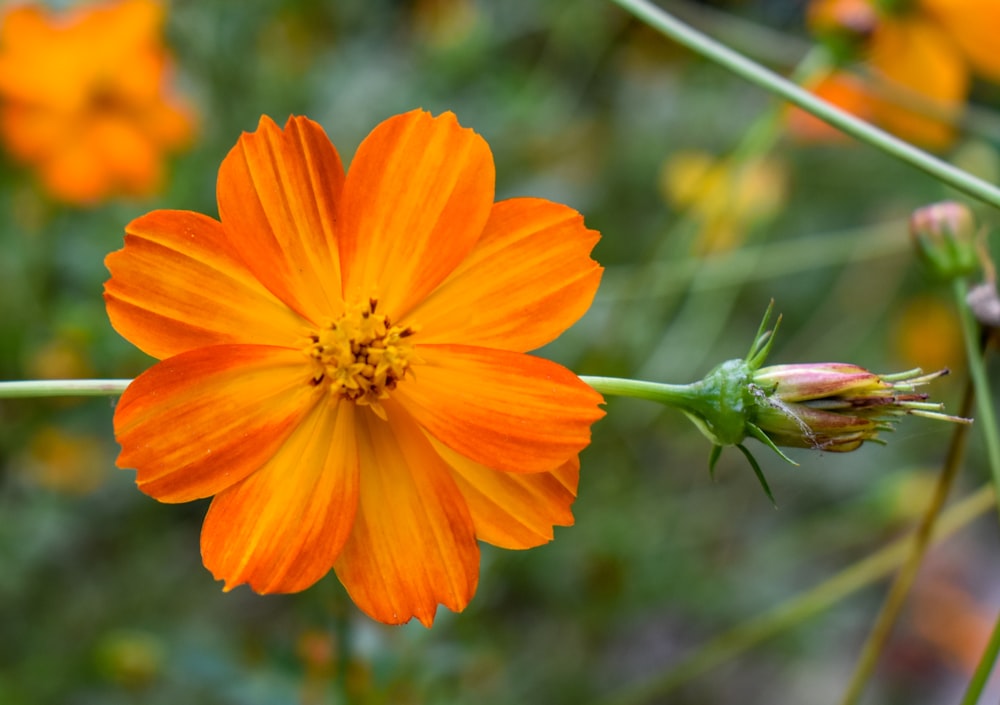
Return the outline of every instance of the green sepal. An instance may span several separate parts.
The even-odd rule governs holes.
[[[750,451],[741,443],[736,445],[746,458],[750,464],[762,488],[774,507],[778,508],[772,492],[758,463]]]
[[[723,446],[715,444],[717,445],[713,445],[709,460],[709,466],[710,476],[713,481],[715,480],[715,470],[717,462],[722,454]]]
[[[746,427],[750,434],[768,447],[789,464],[798,467],[799,464],[786,455],[767,435],[764,431],[753,423],[747,422]]]

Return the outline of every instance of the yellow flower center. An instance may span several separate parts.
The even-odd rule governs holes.
[[[304,350],[315,366],[310,383],[314,385],[326,384],[331,395],[368,406],[381,417],[385,419],[385,413],[380,404],[406,375],[412,362],[418,361],[411,338],[416,331],[412,326],[393,326],[388,315],[378,312],[378,302],[373,297],[368,303],[351,307],[340,318],[309,334],[310,343]]]

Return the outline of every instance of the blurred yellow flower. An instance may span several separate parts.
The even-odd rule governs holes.
[[[163,153],[185,146],[192,138],[194,124],[192,111],[167,89],[172,61],[162,40],[163,7],[153,0],[124,0],[65,12],[53,12],[35,4],[15,5],[0,17],[0,136],[15,159],[36,169],[44,187],[54,198],[76,204],[90,204],[117,194],[143,195],[155,192],[161,182]]]
[[[946,148],[955,137],[954,124],[968,95],[972,74],[1000,82],[1000,52],[995,51],[995,35],[1000,23],[1000,3],[995,0],[913,0],[909,2],[887,2],[875,0],[814,0],[809,9],[808,22],[814,33],[828,42],[840,57],[860,57],[870,73],[863,81],[838,72],[811,87],[818,95],[863,118],[872,121],[903,138],[931,148]],[[795,112],[791,128],[809,138],[832,136],[832,128],[819,127],[816,120]]]
[[[786,201],[786,177],[783,165],[773,160],[755,159],[738,164],[730,159],[721,159],[704,152],[694,151],[681,151],[673,154],[664,161],[660,176],[660,190],[666,201],[675,208],[688,211],[702,225],[693,247],[697,255],[729,251],[741,245],[749,228],[774,216]]]

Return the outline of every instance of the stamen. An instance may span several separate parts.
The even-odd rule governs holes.
[[[410,372],[411,363],[418,361],[413,343],[407,340],[418,331],[412,324],[405,327],[393,326],[388,315],[378,313],[378,300],[372,297],[367,303],[349,309],[338,319],[308,334],[309,343],[303,351],[316,367],[310,380],[314,387],[327,381],[329,393],[371,408],[374,413],[384,419],[386,414],[380,403]]]

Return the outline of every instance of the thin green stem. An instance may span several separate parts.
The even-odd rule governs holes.
[[[989,641],[981,657],[976,669],[964,695],[960,705],[975,705],[979,700],[1000,651],[1000,617],[998,617]]]
[[[876,666],[922,564],[931,540],[932,532],[959,470],[966,445],[970,426],[966,424],[956,424],[932,497],[914,533],[909,555],[893,581],[861,652],[853,675],[842,701],[842,705],[852,705],[858,701]],[[975,395],[973,386],[970,379],[966,385],[958,415],[965,418],[970,414]]]
[[[815,587],[709,641],[666,673],[615,694],[601,701],[605,705],[638,705],[651,702],[767,639],[798,625],[884,577],[900,566],[911,552],[915,536],[911,535],[897,540],[852,565]],[[979,517],[995,505],[993,488],[988,485],[952,505],[942,513],[931,534],[931,543],[938,543]]]
[[[779,96],[852,136],[922,170],[941,181],[977,199],[1000,208],[1000,189],[919,149],[879,129],[820,99],[768,69],[691,28],[646,0],[611,0],[666,36],[764,89]]]
[[[993,404],[991,389],[980,350],[980,329],[967,303],[968,285],[962,278],[953,281],[953,291],[963,333],[964,344],[966,349],[970,375],[975,389],[977,418],[977,426],[981,429],[986,446],[987,457],[994,486],[1000,494],[1000,439]]]
[[[115,379],[95,380],[87,379],[85,380],[50,380],[10,381],[0,382],[0,398],[25,398],[75,396],[119,396],[133,380],[127,379]]]
[[[967,303],[968,287],[964,279],[956,279],[952,286],[962,327],[971,378],[974,385],[977,399],[977,424],[982,430],[994,486],[1000,494],[1000,440],[994,412],[992,396],[979,343],[981,332]],[[1000,651],[1000,616],[990,640],[979,662],[962,700],[962,705],[972,705],[978,702]]]
[[[622,378],[584,376],[579,378],[600,393],[615,396],[624,396],[673,405],[685,406],[681,403],[691,399],[691,395],[689,385],[674,385]]]

